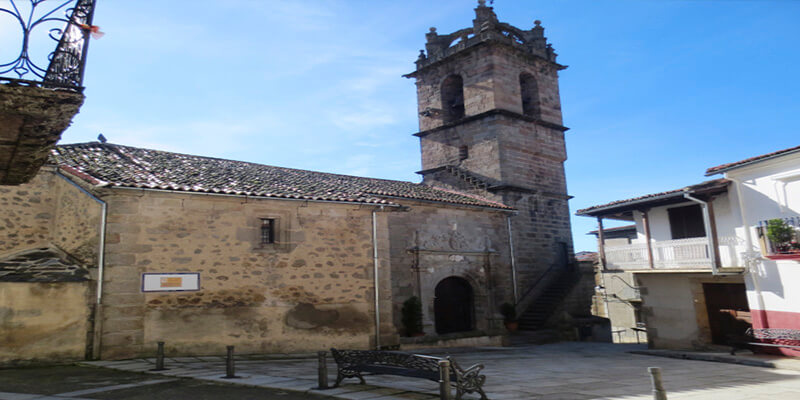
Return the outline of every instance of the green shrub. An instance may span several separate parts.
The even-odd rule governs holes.
[[[416,296],[412,296],[403,303],[402,310],[402,323],[405,329],[406,336],[413,336],[417,334],[423,333],[422,320],[422,305],[420,301]]]
[[[793,238],[794,233],[794,229],[781,219],[772,219],[767,222],[767,236],[768,238],[778,250],[786,250]]]
[[[516,313],[515,306],[512,304],[507,302],[500,305],[500,312],[503,316],[505,322],[512,322],[516,321]]]

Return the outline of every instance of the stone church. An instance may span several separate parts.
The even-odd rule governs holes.
[[[170,355],[220,354],[231,344],[241,353],[300,352],[330,348],[396,347],[407,333],[401,321],[402,303],[414,295],[422,302],[424,338],[439,340],[492,336],[505,332],[499,309],[502,303],[515,304],[523,329],[541,329],[557,310],[575,315],[588,314],[588,297],[576,292],[564,164],[566,156],[558,83],[559,64],[538,20],[533,28],[525,31],[499,21],[492,8],[479,0],[472,26],[443,36],[432,27],[413,71],[405,76],[417,82],[422,184],[322,173],[96,142],[55,146],[48,163],[28,184],[0,187],[0,343],[0,362],[37,359],[125,358],[152,354],[158,341],[164,341]]]

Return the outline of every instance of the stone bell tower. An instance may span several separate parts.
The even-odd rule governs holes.
[[[558,82],[558,71],[567,68],[556,62],[556,54],[544,36],[544,29],[537,20],[531,30],[523,30],[498,21],[495,11],[480,0],[472,26],[441,36],[434,27],[426,34],[427,42],[416,63],[416,70],[405,77],[416,78],[420,131],[415,134],[421,142],[423,184],[452,188],[486,196],[516,208],[519,214],[511,218],[517,268],[518,297],[522,298],[528,288],[550,271],[565,267],[571,261],[572,245],[564,165],[566,154]]]

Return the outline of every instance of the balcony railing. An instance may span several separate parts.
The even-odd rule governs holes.
[[[654,269],[687,269],[704,268],[711,269],[711,256],[709,252],[708,240],[705,236],[696,238],[658,241],[652,241],[653,265]],[[650,264],[648,256],[647,244],[640,243],[626,245],[605,247],[606,268],[630,270],[637,269],[650,269]],[[735,251],[735,238],[720,238],[719,250],[721,265],[725,267],[735,266],[736,262]]]
[[[94,9],[96,0],[0,0],[0,25],[9,30],[0,41],[0,82],[20,85],[67,89],[80,92],[83,85],[83,76]],[[19,40],[18,47],[7,41]],[[55,50],[51,52],[53,41],[57,42]]]

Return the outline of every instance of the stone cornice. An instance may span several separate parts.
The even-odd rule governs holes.
[[[421,138],[433,133],[460,125],[465,124],[488,117],[498,115],[505,117],[520,119],[530,122],[543,127],[565,132],[570,129],[561,125],[549,122],[533,117],[504,109],[493,109],[479,114],[468,116],[457,121],[427,130],[414,133],[413,135]]]

